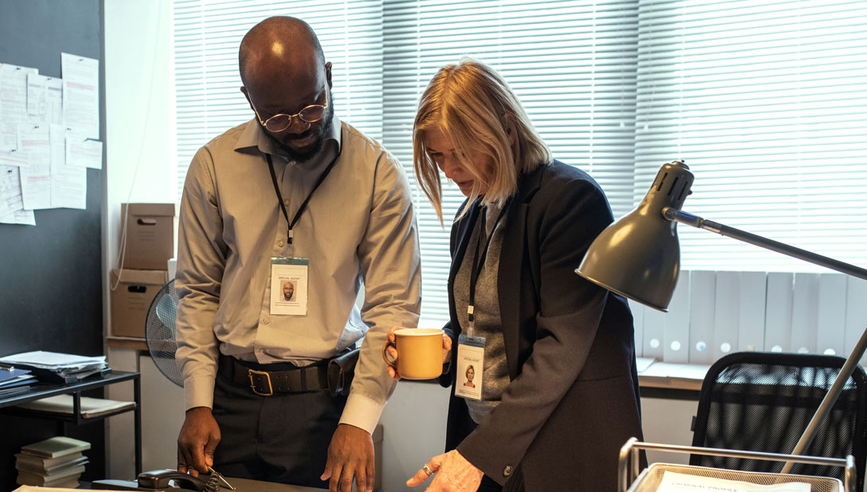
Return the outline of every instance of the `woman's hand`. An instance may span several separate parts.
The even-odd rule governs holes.
[[[395,345],[396,339],[394,332],[402,327],[392,327],[387,334],[387,340],[389,344],[386,350],[390,358],[396,363],[399,355]],[[444,365],[451,360],[451,356],[452,340],[444,331],[443,336],[442,360]],[[400,380],[401,378],[397,371],[393,367],[388,366],[387,372],[394,380]]]
[[[428,463],[406,482],[407,486],[414,487],[422,483],[432,475],[435,475],[430,485],[424,492],[476,492],[482,480],[484,473],[467,460],[455,449],[445,454],[434,457]]]

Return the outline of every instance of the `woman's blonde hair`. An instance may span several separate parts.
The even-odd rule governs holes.
[[[552,160],[551,153],[536,131],[516,96],[506,82],[495,70],[481,62],[464,57],[458,65],[446,65],[434,75],[421,97],[413,129],[413,153],[414,169],[420,186],[435,208],[442,224],[442,193],[439,169],[428,154],[425,144],[425,131],[440,129],[454,146],[457,159],[474,178],[474,184],[466,206],[461,213],[461,217],[480,193],[481,183],[488,187],[481,203],[502,205],[517,189],[517,180],[520,175]],[[493,164],[491,176],[486,176],[473,164],[473,156],[481,155],[488,157]]]

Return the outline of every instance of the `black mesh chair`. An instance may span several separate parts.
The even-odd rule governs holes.
[[[696,416],[693,422],[693,446],[782,453],[791,453],[846,360],[842,357],[808,354],[737,352],[723,357],[711,366],[703,382]],[[864,423],[867,418],[867,377],[860,366],[855,370],[832,409],[818,429],[804,455],[841,458],[849,454],[854,455],[857,473],[857,490],[864,490],[865,458],[867,451],[867,430]],[[779,473],[784,463],[695,455],[690,456],[690,465],[739,470]],[[796,465],[791,472],[797,474],[843,478],[841,469],[810,465]]]

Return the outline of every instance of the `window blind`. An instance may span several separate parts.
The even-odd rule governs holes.
[[[661,163],[683,158],[695,175],[693,192],[682,208],[696,215],[850,263],[867,265],[867,137],[867,33],[864,29],[867,7],[863,1],[642,1],[639,8],[637,113],[635,139],[636,201],[644,195]],[[812,265],[705,231],[679,226],[684,269],[779,271],[829,271]]]
[[[291,15],[307,21],[317,33],[327,59],[332,62],[333,100],[337,114],[373,138],[381,139],[382,133],[382,6],[379,0],[356,0],[321,2],[313,0],[285,2],[257,0],[230,1],[196,0],[173,0],[174,41],[174,59],[177,93],[177,124],[178,188],[180,197],[188,165],[198,148],[223,132],[255,117],[240,89],[241,83],[238,68],[238,51],[242,37],[256,24],[267,17],[275,15]]]
[[[867,192],[867,31],[867,6],[863,1],[697,0],[518,1],[389,0],[312,2],[174,0],[175,61],[177,84],[179,190],[192,155],[206,141],[253,116],[239,89],[237,50],[241,37],[257,22],[270,15],[293,15],[308,21],[318,33],[327,59],[334,63],[334,103],[340,117],[381,142],[404,164],[413,189],[421,236],[423,283],[422,325],[438,326],[447,319],[448,244],[451,219],[464,198],[456,187],[444,183],[444,228],[416,184],[412,171],[411,128],[419,96],[436,69],[467,54],[493,65],[509,81],[556,158],[590,172],[604,188],[617,218],[640,202],[661,164],[683,158],[697,177],[683,209],[706,218],[855,264],[867,265]],[[823,271],[818,267],[727,238],[680,225],[683,268],[696,270]]]
[[[447,279],[450,262],[449,249],[450,222],[465,198],[457,187],[444,181],[443,211],[446,227],[441,227],[436,215],[417,185],[412,172],[412,126],[419,98],[433,74],[445,64],[457,63],[465,54],[486,62],[499,71],[515,91],[555,158],[591,173],[605,189],[613,207],[622,214],[632,208],[632,160],[637,32],[637,9],[632,1],[583,2],[469,1],[409,0],[384,2],[384,99],[383,142],[405,165],[415,191],[421,241],[423,292],[422,324],[437,326],[448,319]]]

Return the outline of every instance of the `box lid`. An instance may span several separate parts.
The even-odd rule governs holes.
[[[117,269],[112,269],[112,281],[116,281],[119,271],[120,273],[120,282],[130,284],[140,284],[163,285],[168,281],[168,272],[163,270],[139,270],[125,269],[121,271]]]
[[[175,216],[175,203],[128,203],[130,216]]]

